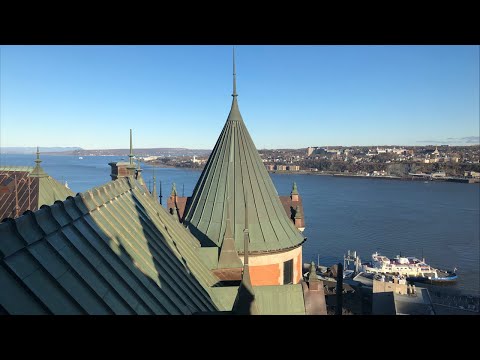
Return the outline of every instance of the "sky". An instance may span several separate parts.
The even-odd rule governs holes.
[[[251,46],[236,46],[237,87],[239,107],[246,125],[258,149],[287,148],[304,148],[308,146],[397,145],[424,145],[431,144],[470,145],[479,143],[479,46],[319,46]],[[195,149],[212,149],[228,116],[232,99],[232,46],[58,46],[0,46],[0,147],[35,146],[77,146],[88,149],[129,148],[129,128],[133,129],[135,148],[181,147]]]

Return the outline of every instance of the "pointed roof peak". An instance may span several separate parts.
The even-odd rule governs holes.
[[[236,74],[235,53],[235,49],[233,46],[233,91],[232,96],[233,98],[230,112],[228,116],[227,122],[230,121],[243,121],[243,119],[241,115],[239,110],[237,98],[238,96],[236,89]]]
[[[247,228],[249,233],[249,252],[264,253],[289,249],[300,245],[306,240],[285,212],[277,192],[242,118],[238,105],[238,97],[234,95],[229,115],[212,152],[185,208],[185,221],[188,226],[197,230],[196,235],[203,246],[211,246],[213,242],[216,246],[221,247],[223,240],[226,208],[224,204],[226,199],[230,199],[231,224],[237,253],[242,255],[244,248],[244,229]],[[245,204],[248,199],[248,206],[247,227],[243,227],[245,223]]]

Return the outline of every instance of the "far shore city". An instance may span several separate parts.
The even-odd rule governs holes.
[[[375,177],[416,180],[427,179],[471,183],[480,182],[480,145],[454,146],[438,144],[440,145],[408,146],[319,146],[297,149],[259,149],[258,151],[267,171],[279,173],[295,173],[325,175]],[[177,148],[159,148],[143,149],[136,149],[136,158],[142,162],[153,166],[182,168],[203,169],[212,150]],[[86,150],[79,148],[66,151],[62,148],[58,148],[53,151],[48,149],[41,152],[46,155],[95,156],[128,156],[128,149],[112,149]],[[29,153],[23,148],[5,148],[3,153]]]

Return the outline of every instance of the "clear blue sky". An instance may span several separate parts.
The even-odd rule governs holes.
[[[479,46],[236,46],[237,78],[240,110],[257,148],[297,148],[320,145],[369,145],[386,144],[409,145],[478,143],[479,129]],[[134,128],[134,147],[179,147],[212,149],[230,110],[232,87],[232,46],[0,46],[1,146],[79,146],[87,149],[128,147],[128,128]]]

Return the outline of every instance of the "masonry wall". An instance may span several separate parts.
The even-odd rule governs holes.
[[[396,283],[384,282],[374,280],[373,283],[373,293],[390,292],[392,292],[400,294],[407,294],[408,292],[408,288],[407,284],[400,284]]]
[[[253,286],[272,285],[283,285],[284,277],[284,262],[293,259],[293,283],[299,283],[302,278],[302,248],[301,246],[285,252],[263,255],[249,255],[249,264],[251,280]],[[240,256],[240,257],[243,262],[243,256]]]

